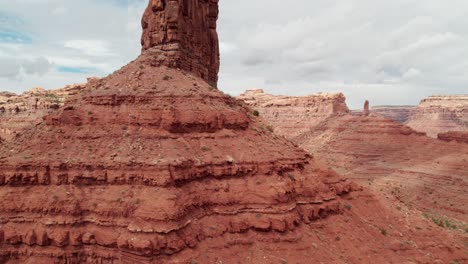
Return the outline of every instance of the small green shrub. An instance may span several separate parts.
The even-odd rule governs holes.
[[[210,148],[206,146],[202,146],[201,149],[202,151],[206,151],[205,152],[210,150]]]
[[[258,110],[254,110],[253,113],[254,116],[259,117],[260,115],[259,111]]]
[[[163,80],[167,81],[170,80],[171,77],[167,75],[166,74],[163,78]]]

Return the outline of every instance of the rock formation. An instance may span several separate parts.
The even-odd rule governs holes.
[[[442,133],[438,134],[438,139],[441,140],[450,142],[453,141],[464,143],[468,143],[468,131],[466,132],[455,131],[451,131],[451,132]]]
[[[370,113],[369,106],[369,102],[367,99],[364,104],[363,111],[363,116],[368,116]]]
[[[275,133],[292,138],[307,131],[312,127],[318,124],[330,116],[345,114],[349,112],[348,108],[345,103],[345,99],[344,95],[340,93],[334,94],[321,93],[302,97],[277,96],[265,93],[262,89],[249,90],[239,96],[238,99],[242,100],[251,106],[254,111],[258,111],[258,115],[274,124]]]
[[[301,133],[280,133],[311,153],[318,159],[342,174],[366,186],[370,186],[375,192],[397,197],[406,204],[422,211],[445,215],[468,222],[466,205],[468,201],[466,190],[468,183],[466,176],[468,172],[468,146],[464,144],[451,144],[426,137],[424,133],[416,131],[395,121],[373,114],[367,116],[359,115],[343,114],[324,118],[318,123],[309,123],[301,129]],[[285,118],[268,115],[261,116],[276,130],[302,119],[302,115],[295,116],[294,105],[299,99],[295,97],[282,97],[282,104],[286,106],[282,111],[292,113]],[[262,113],[269,113],[277,109],[272,95],[263,95],[257,100],[245,100],[248,104]],[[322,106],[314,105],[313,110]],[[262,98],[271,98],[269,101]],[[343,101],[343,110],[346,104]],[[306,111],[307,107],[301,110]]]
[[[407,122],[409,118],[410,114],[410,112],[416,107],[412,106],[391,106],[387,105],[389,106],[375,106],[371,107],[370,112],[376,114],[378,114],[386,118],[391,119],[403,124]]]
[[[142,49],[144,53],[150,53],[152,58],[151,65],[158,66],[163,65],[174,68],[179,68],[192,73],[196,76],[205,80],[215,88],[217,85],[219,66],[219,50],[218,37],[216,29],[216,23],[218,16],[218,0],[197,0],[199,1],[187,0],[182,1],[176,0],[150,0],[142,20],[143,31],[142,40]]]
[[[415,109],[411,111],[407,125],[418,131],[427,133],[428,136],[436,138],[439,133],[443,133],[451,131],[468,131],[468,95],[455,95],[453,96],[432,96],[426,99],[422,100],[420,104]]]
[[[19,96],[13,93],[0,93],[0,137],[7,141],[19,135],[32,126],[42,121],[42,118],[48,114],[53,112],[60,108],[69,97],[79,94],[85,85],[83,84],[77,84],[73,85],[69,85],[61,89],[53,90],[46,90],[42,88],[33,88]],[[96,81],[96,78],[89,78],[90,82]]]
[[[282,137],[275,136],[247,106],[213,88],[195,73],[153,64],[156,54],[144,51],[137,59],[108,77],[87,85],[82,93],[72,98],[58,111],[46,116],[42,122],[0,148],[0,263],[289,263],[305,263],[313,259],[326,263],[398,262],[466,261],[463,251],[452,236],[435,232],[427,222],[408,214],[408,219],[399,219],[391,209],[379,204],[373,196],[322,165],[305,152]],[[146,14],[163,9],[169,11],[168,6],[199,7],[218,4],[213,0],[173,0],[169,1],[151,1]],[[424,228],[416,232],[406,223],[413,223]]]

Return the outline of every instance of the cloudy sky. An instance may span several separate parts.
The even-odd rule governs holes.
[[[359,109],[366,98],[374,105],[389,104],[417,104],[423,97],[434,94],[468,94],[468,1],[464,0],[292,0],[221,0],[219,27],[222,60],[219,88],[235,96],[248,88],[262,88],[273,94],[303,95],[319,92],[344,92],[351,107]],[[0,90],[22,92],[32,87],[59,88],[71,83],[83,82],[87,76],[105,76],[135,58],[140,52],[140,18],[148,0],[0,0]]]

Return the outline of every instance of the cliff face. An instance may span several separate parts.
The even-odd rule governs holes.
[[[271,122],[276,133],[285,136],[289,138],[293,138],[307,131],[312,127],[318,124],[330,116],[345,114],[349,112],[348,108],[345,102],[345,98],[343,94],[328,94],[324,93],[301,97],[279,96],[268,94],[261,90],[248,90],[237,98],[244,101],[253,109],[258,112],[261,117]]]
[[[62,107],[67,98],[77,94],[84,88],[84,85],[70,85],[61,89],[53,90],[47,90],[40,88],[34,88],[20,95],[9,93],[0,94],[0,137],[7,141],[19,135],[32,126],[42,121],[42,118],[48,114],[57,110]],[[96,79],[90,79],[91,81]]]
[[[216,23],[218,16],[218,0],[150,0],[142,20],[143,34],[141,39],[142,45],[142,49],[144,53],[151,53],[152,59],[150,63],[154,66],[160,66],[162,65],[174,68],[179,68],[205,80],[210,84],[215,87],[217,86],[218,74],[220,63],[218,37],[216,29]]]
[[[410,114],[410,112],[416,107],[412,106],[375,106],[371,107],[371,113],[373,113],[378,114],[386,118],[391,119],[403,124],[407,122],[409,118]]]
[[[421,102],[416,108],[411,111],[407,125],[418,131],[424,132],[431,137],[436,138],[438,134],[451,131],[468,131],[468,95],[455,95],[453,96],[432,96],[421,101]]]
[[[464,132],[458,131],[453,131],[449,132],[443,133],[438,134],[438,139],[441,140],[450,142],[455,141],[455,142],[468,143],[468,131]]]

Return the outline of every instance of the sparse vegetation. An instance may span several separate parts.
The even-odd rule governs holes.
[[[387,230],[384,228],[379,228],[381,234],[385,236],[389,235],[388,234]]]
[[[163,80],[167,81],[171,79],[171,77],[167,75],[166,74],[163,78]]]
[[[352,209],[352,205],[348,204],[345,204],[344,207],[345,209],[350,210]]]
[[[468,225],[464,223],[449,218],[445,216],[441,216],[429,213],[425,212],[427,213],[423,213],[423,217],[432,221],[432,222],[440,227],[447,229],[454,230],[459,230],[463,232],[468,233]]]
[[[260,115],[259,111],[258,110],[254,110],[253,113],[254,116],[259,117]]]
[[[266,127],[268,131],[273,132],[274,130],[274,128],[270,125],[269,125]]]
[[[210,148],[206,146],[202,146],[201,149],[202,151],[206,151],[205,152],[210,150]]]

